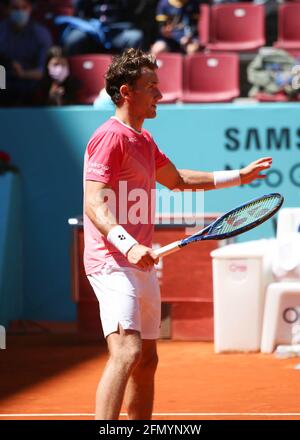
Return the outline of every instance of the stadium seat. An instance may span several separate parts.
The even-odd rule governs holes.
[[[76,97],[79,104],[92,104],[98,95],[100,91],[104,86],[104,75],[111,61],[111,55],[93,54],[90,55],[78,55],[69,57],[71,74],[80,81],[80,86]]]
[[[280,92],[270,95],[272,94],[262,93],[264,92],[259,92],[253,97],[260,102],[286,102],[288,101],[288,97],[284,92]]]
[[[292,97],[288,97],[284,92],[279,92],[272,95],[271,95],[263,93],[258,93],[254,98],[260,102],[299,102],[300,100],[300,93],[296,94]]]
[[[255,50],[265,44],[264,7],[261,5],[245,3],[240,3],[213,5],[211,8],[210,33],[210,42],[207,47],[209,50],[226,51],[250,51]]]
[[[206,4],[201,4],[199,9],[200,11],[198,22],[198,33],[200,42],[202,46],[206,46],[209,40],[209,19],[210,9],[208,5]]]
[[[74,13],[74,9],[72,5],[69,1],[58,1],[51,0],[53,1],[39,3],[34,11],[34,17],[38,20],[43,22],[47,24],[48,21],[53,21],[53,18],[58,15],[65,15],[72,16]]]
[[[197,54],[186,56],[184,64],[184,89],[182,101],[187,103],[208,102],[228,102],[239,96],[239,59],[237,54],[231,53],[217,53],[215,54]]]
[[[174,103],[182,98],[183,66],[183,58],[181,54],[173,53],[162,53],[157,56],[157,62],[159,67],[157,71],[159,79],[160,90],[161,90],[163,97],[160,103]]]
[[[288,51],[291,50],[300,50],[300,3],[293,2],[295,3],[287,3],[279,5],[278,16],[278,40],[274,44],[274,46]]]

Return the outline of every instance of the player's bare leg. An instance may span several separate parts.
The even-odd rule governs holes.
[[[138,362],[141,356],[142,345],[139,331],[125,331],[119,325],[119,331],[115,333],[110,334],[107,338],[108,347],[110,356],[98,386],[96,396],[96,420],[117,420],[119,416],[127,382],[130,375],[133,369]]]
[[[125,396],[125,405],[127,409],[129,420],[150,420],[152,416],[154,393],[154,377],[158,361],[156,344],[156,340],[142,340],[142,356],[137,364],[134,368],[128,381]]]

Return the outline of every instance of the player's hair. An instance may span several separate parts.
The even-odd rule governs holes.
[[[106,86],[106,90],[115,104],[118,105],[121,99],[120,88],[122,85],[127,84],[132,87],[141,75],[143,68],[148,68],[154,71],[158,67],[154,56],[150,54],[146,53],[139,49],[130,48],[125,50],[121,55],[115,56],[107,71],[105,76]]]

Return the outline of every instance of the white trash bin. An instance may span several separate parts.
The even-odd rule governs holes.
[[[271,239],[259,240],[233,244],[219,248],[210,253],[213,258],[213,281],[214,303],[214,344],[216,353],[239,351],[244,352],[260,350],[264,307],[265,293],[268,284],[273,281],[271,266],[272,258],[272,250],[275,245],[275,240]]]

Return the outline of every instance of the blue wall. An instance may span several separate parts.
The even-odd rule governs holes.
[[[24,318],[66,320],[75,318],[75,307],[71,300],[69,258],[71,232],[67,222],[68,217],[79,215],[82,210],[82,161],[86,144],[93,131],[111,115],[111,111],[95,110],[90,107],[72,107],[57,109],[0,109],[0,126],[1,130],[0,149],[10,152],[14,163],[21,169],[23,184],[24,254]],[[272,156],[275,162],[267,180],[248,186],[210,192],[205,195],[205,208],[207,212],[225,211],[248,199],[274,191],[282,192],[286,199],[285,206],[299,206],[300,172],[300,104],[272,104],[242,105],[220,104],[216,105],[172,105],[160,106],[156,120],[147,120],[144,127],[150,129],[160,148],[164,150],[179,168],[188,168],[208,170],[223,169],[227,167],[238,168],[261,156]],[[272,223],[268,223],[244,235],[243,239],[271,236],[273,232]]]
[[[23,276],[22,234],[22,215],[21,184],[20,177],[16,174],[8,172],[0,175],[0,271],[0,325],[6,326],[9,320],[21,318],[22,314],[23,286],[22,282]]]

